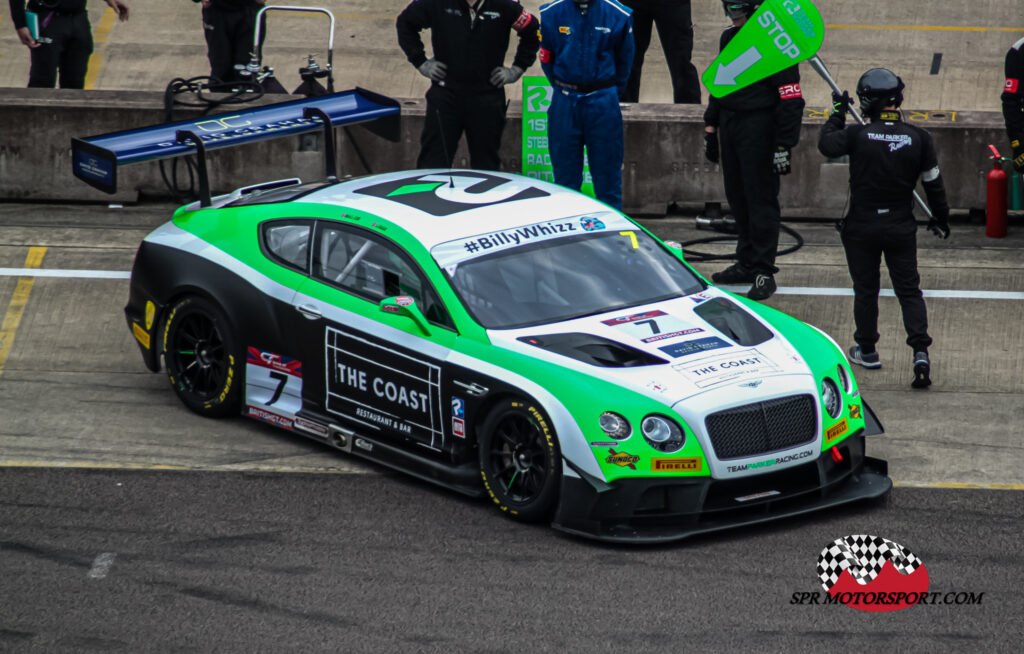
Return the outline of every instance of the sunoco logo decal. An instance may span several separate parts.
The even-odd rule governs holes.
[[[859,610],[876,612],[901,610],[915,604],[928,593],[929,577],[923,562],[908,549],[893,541],[881,537],[866,535],[851,535],[836,540],[824,549],[818,557],[817,571],[826,592],[841,603]]]

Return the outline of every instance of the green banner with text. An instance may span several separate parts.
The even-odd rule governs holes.
[[[522,172],[525,176],[554,183],[554,178],[548,146],[548,121],[547,112],[553,96],[553,89],[545,76],[529,76],[523,78],[522,139]],[[594,193],[592,181],[585,153],[582,192],[593,197]]]
[[[808,0],[765,0],[702,75],[702,81],[712,96],[721,97],[792,66],[815,55],[822,45],[824,34],[824,23],[816,7]]]

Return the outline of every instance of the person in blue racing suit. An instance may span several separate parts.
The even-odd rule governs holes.
[[[622,207],[623,124],[619,101],[625,90],[632,68],[634,53],[631,10],[613,0],[556,0],[541,7],[541,38],[540,59],[543,70],[554,88],[552,102],[548,111],[549,127],[549,147],[556,184],[579,190],[583,181],[583,153],[585,145],[597,199],[617,209]]]

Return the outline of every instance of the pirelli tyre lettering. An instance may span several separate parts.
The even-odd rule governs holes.
[[[548,519],[553,511],[559,487],[561,459],[556,438],[549,422],[539,408],[530,402],[517,399],[503,399],[492,408],[479,433],[479,457],[482,480],[487,493],[503,512],[517,519],[532,522]]]
[[[164,327],[163,350],[169,380],[174,391],[186,406],[198,414],[211,417],[234,415],[239,413],[242,381],[241,366],[243,362],[238,353],[235,337],[222,311],[211,301],[195,296],[188,296],[175,303],[169,313]]]

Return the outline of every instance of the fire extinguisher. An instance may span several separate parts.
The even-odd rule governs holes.
[[[993,155],[994,165],[987,175],[986,204],[986,236],[993,238],[1004,238],[1007,234],[1007,205],[1008,177],[1002,167],[1004,159],[991,143],[989,147]]]

